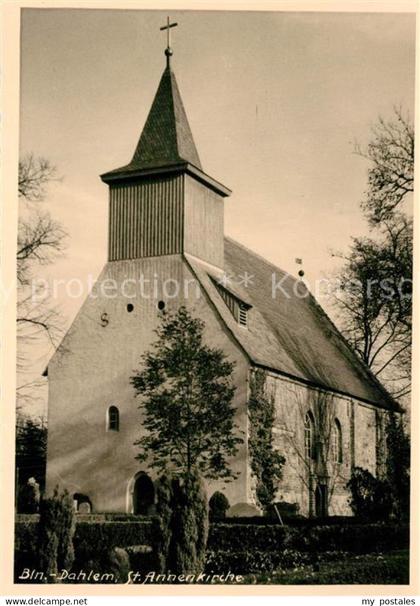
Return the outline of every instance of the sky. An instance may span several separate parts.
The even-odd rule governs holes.
[[[225,203],[225,233],[291,273],[297,274],[296,258],[301,258],[308,286],[334,271],[339,261],[330,252],[347,250],[352,237],[369,233],[359,205],[367,184],[368,162],[354,153],[354,141],[366,146],[378,116],[390,117],[396,104],[414,115],[415,21],[414,14],[184,11],[170,11],[171,19],[180,25],[172,30],[173,66],[204,171],[234,191]],[[43,267],[39,275],[51,279],[96,278],[106,261],[108,193],[98,175],[130,162],[165,65],[165,34],[158,29],[166,23],[166,11],[69,9],[23,9],[21,23],[21,79],[20,152],[48,158],[63,178],[51,186],[44,205],[70,234],[65,255],[49,266]],[[67,297],[63,288],[58,294],[58,304],[68,326],[84,299]],[[48,355],[37,361],[36,372],[44,365]]]

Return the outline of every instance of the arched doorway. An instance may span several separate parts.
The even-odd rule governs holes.
[[[92,504],[88,496],[84,494],[80,493],[74,493],[73,497],[73,501],[76,511],[80,513],[92,513]]]
[[[132,496],[133,502],[133,514],[147,515],[151,513],[154,505],[155,495],[154,485],[149,476],[145,473],[140,473],[135,479]]]
[[[327,484],[319,483],[316,488],[315,493],[315,513],[317,517],[323,518],[328,516],[328,495]]]

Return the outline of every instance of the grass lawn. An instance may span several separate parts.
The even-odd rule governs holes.
[[[281,585],[332,584],[409,584],[409,552],[405,550],[379,554],[369,554],[357,556],[348,556],[339,561],[319,562],[319,570],[314,570],[314,566],[304,566],[291,570],[278,571],[268,574],[245,575],[244,584],[277,584]]]

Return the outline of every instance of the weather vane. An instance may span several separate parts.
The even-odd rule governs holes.
[[[162,31],[166,30],[167,34],[167,46],[165,50],[165,54],[167,58],[167,65],[169,66],[170,57],[174,54],[170,46],[170,31],[172,27],[178,26],[178,23],[172,23],[170,22],[170,18],[168,15],[167,20],[167,24],[164,26],[160,27],[161,32]]]

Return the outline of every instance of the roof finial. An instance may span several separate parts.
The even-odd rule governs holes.
[[[167,32],[167,46],[165,50],[165,54],[167,59],[167,67],[169,67],[170,63],[170,58],[173,54],[173,52],[170,46],[170,29],[178,25],[177,23],[170,23],[170,19],[168,15],[167,20],[167,25],[165,26],[160,27],[160,31],[166,30]]]
[[[303,269],[300,269],[298,272],[299,277],[302,279],[304,277],[305,273]],[[295,258],[295,262],[296,264],[301,265],[303,264],[303,260],[300,258]]]

